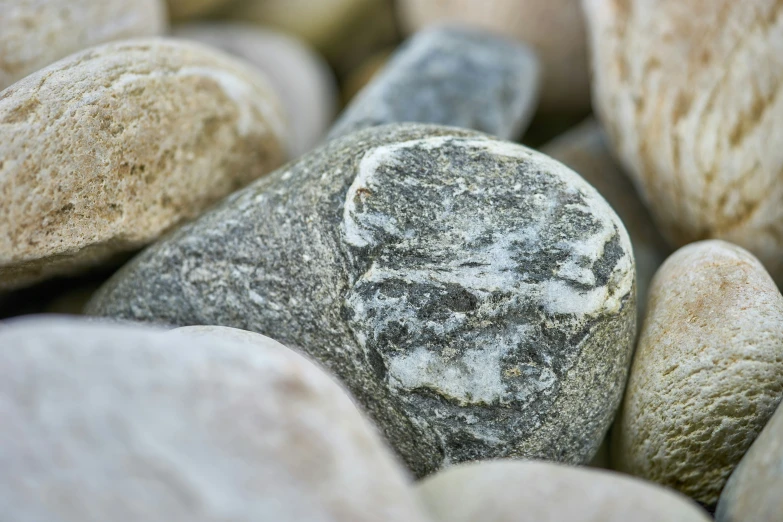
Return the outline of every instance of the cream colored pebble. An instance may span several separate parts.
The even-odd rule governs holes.
[[[668,239],[678,246],[697,240],[713,238],[734,242],[755,254],[779,283],[783,281],[783,146],[783,33],[783,4],[774,0],[621,0],[584,0],[592,50],[595,107],[607,128],[617,152],[644,195]]]
[[[646,314],[634,359],[621,411],[613,432],[612,458],[618,469],[679,490],[706,505],[713,506],[730,474],[772,414],[783,394],[783,299],[774,282],[757,259],[741,248],[725,242],[714,240],[694,243],[678,250],[662,265],[651,285]]]
[[[14,84],[0,94],[0,255],[0,290],[18,287],[55,275],[78,271],[121,252],[141,247],[188,218],[192,218],[216,201],[284,162],[287,128],[277,97],[265,78],[250,67],[223,54],[200,45],[168,39],[148,39],[107,44],[73,55]]]
[[[68,55],[88,47],[114,40],[136,37],[155,36],[163,33],[167,25],[165,3],[161,0],[0,0],[0,91],[26,76],[35,72]]]
[[[449,22],[465,24],[491,30],[522,41],[534,47],[542,65],[543,75],[543,86],[541,90],[541,109],[552,112],[588,111],[590,104],[589,84],[585,30],[579,0],[399,0],[397,6],[402,27],[409,33],[431,24]]]

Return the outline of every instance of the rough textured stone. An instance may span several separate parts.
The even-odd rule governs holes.
[[[255,334],[256,339],[237,343],[222,333],[195,336],[186,332],[165,333],[126,325],[107,325],[51,317],[0,324],[0,410],[4,419],[0,439],[0,501],[3,519],[16,521],[39,520],[70,522],[92,520],[133,521],[270,521],[281,522],[355,520],[360,521],[423,521],[406,478],[372,426],[362,416],[344,390],[312,363],[276,342]]]
[[[621,412],[613,432],[612,457],[617,468],[679,490],[709,507],[713,507],[729,475],[771,416],[783,393],[783,298],[771,278],[757,259],[741,248],[721,241],[703,241],[680,249],[667,260],[653,279],[645,318],[636,351]]]
[[[575,468],[547,462],[533,462],[496,461],[467,464],[448,469],[420,483],[417,488],[419,496],[435,522],[665,522],[708,522],[712,519],[697,505],[687,498],[664,488],[613,472]]]
[[[291,129],[289,145],[291,157],[297,157],[313,148],[322,138],[335,116],[338,100],[336,81],[333,74],[322,58],[297,39],[280,32],[237,23],[217,23],[213,22],[175,26],[172,31],[174,36],[193,40],[216,47],[249,61],[265,74],[279,95],[287,114]]]
[[[482,28],[514,38],[531,46],[541,61],[543,79],[541,97],[541,109],[549,113],[566,112],[588,112],[590,105],[588,66],[584,22],[579,0],[397,0],[399,17],[405,30],[411,33],[429,25],[447,22]]]
[[[541,151],[571,168],[597,189],[617,213],[623,222],[630,236],[634,251],[637,277],[638,308],[640,319],[645,307],[648,287],[655,273],[671,251],[658,231],[647,209],[640,199],[633,185],[613,158],[604,132],[599,123],[591,118],[542,147]]]
[[[783,4],[775,0],[660,0],[584,0],[592,46],[595,107],[605,125],[618,155],[639,188],[665,236],[677,246],[704,239],[722,239],[743,246],[759,258],[779,284],[783,282],[783,148],[779,145],[783,139],[783,80]]]
[[[88,47],[114,40],[137,37],[154,36],[163,33],[166,27],[165,3],[161,0],[0,0],[0,91],[26,76],[35,72],[68,55]]]
[[[195,216],[220,198],[280,165],[284,159],[286,125],[275,95],[264,76],[230,57],[197,44],[163,39],[141,39],[103,45],[71,56],[29,76],[0,93],[0,247],[0,290],[19,287],[53,275],[76,271],[147,244],[172,227]]]
[[[329,133],[329,138],[335,138],[363,128],[397,122],[415,122],[441,124],[478,130],[506,139],[516,138],[524,131],[535,109],[538,93],[538,64],[534,54],[521,44],[480,32],[457,28],[436,28],[419,33],[398,50],[386,66],[354,100],[346,109]]]
[[[775,413],[759,435],[732,474],[721,494],[716,513],[716,522],[778,522],[783,512],[783,448],[783,408],[778,407]]]
[[[370,129],[333,141],[224,201],[219,207],[142,253],[103,287],[88,307],[93,314],[182,325],[209,324],[233,326],[266,334],[292,346],[301,347],[336,373],[367,409],[411,468],[420,476],[446,463],[496,456],[535,456],[584,463],[594,455],[615,413],[627,375],[635,329],[634,269],[629,239],[619,219],[593,188],[561,164],[526,148],[462,129],[401,123]]]
[[[170,16],[176,20],[182,20],[196,17],[213,12],[221,6],[227,4],[231,3],[232,0],[167,0]]]

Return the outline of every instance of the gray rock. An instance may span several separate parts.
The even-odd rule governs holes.
[[[79,320],[47,317],[0,323],[0,410],[2,417],[0,441],[0,520],[9,521],[85,522],[90,521],[294,522],[373,521],[424,521],[406,475],[344,390],[315,365],[271,339],[247,333],[243,342],[232,341],[239,332],[165,333],[137,326],[97,324]]]
[[[397,122],[415,122],[448,125],[482,131],[506,139],[518,138],[528,125],[537,105],[540,76],[538,60],[533,52],[523,44],[472,29],[449,27],[421,30],[398,50],[388,64],[353,101],[334,125],[327,138],[332,139],[368,127]]]
[[[179,325],[208,324],[232,326],[262,333],[304,350],[342,378],[415,473],[422,476],[446,463],[493,457],[539,457],[568,462],[587,462],[597,450],[618,405],[627,374],[635,331],[634,269],[630,241],[618,217],[592,187],[563,165],[524,147],[467,130],[416,124],[398,124],[368,129],[334,141],[228,198],[222,205],[145,251],[110,280],[87,306],[90,314]]]

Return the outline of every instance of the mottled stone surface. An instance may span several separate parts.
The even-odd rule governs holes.
[[[0,324],[0,406],[3,428],[0,432],[0,503],[3,520],[69,522],[100,521],[146,521],[241,522],[424,521],[404,472],[344,390],[315,365],[271,339],[247,332],[243,342],[232,341],[230,333],[161,332],[146,328],[45,317]]]
[[[613,417],[625,383],[635,329],[634,269],[629,238],[617,216],[591,186],[559,163],[526,148],[463,129],[410,124],[371,128],[331,142],[225,200],[220,206],[141,254],[101,289],[88,307],[92,314],[181,325],[210,324],[233,326],[269,335],[290,346],[304,349],[339,376],[374,418],[416,474],[426,474],[445,463],[499,456],[534,456],[570,462],[586,462],[594,455]]]
[[[612,460],[617,469],[675,488],[712,509],[728,477],[771,416],[783,396],[783,298],[771,277],[757,259],[744,249],[722,241],[713,240],[694,243],[678,250],[664,263],[652,281],[648,304],[623,402],[623,407],[613,431]]]
[[[329,138],[335,138],[363,128],[397,122],[416,122],[449,125],[482,131],[505,139],[517,138],[523,132],[534,112],[538,96],[539,69],[535,54],[522,44],[475,30],[443,27],[425,30],[415,35],[396,52],[386,66],[352,101],[330,131]]]
[[[705,511],[686,497],[665,488],[617,473],[565,466],[548,462],[534,462],[495,461],[468,464],[450,468],[420,483],[416,489],[424,505],[435,522],[697,522],[708,522],[712,520]]]
[[[716,513],[716,522],[779,522],[783,513],[783,451],[783,408],[778,407],[775,413],[754,442],[730,477],[721,494]]]

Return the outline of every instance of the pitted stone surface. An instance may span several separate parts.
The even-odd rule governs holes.
[[[537,104],[540,76],[538,61],[534,53],[525,45],[480,31],[453,27],[441,27],[422,31],[412,38],[394,55],[389,63],[351,103],[329,133],[329,138],[335,138],[363,128],[397,122],[415,122],[447,125],[478,130],[506,139],[517,138],[524,131],[533,115]]]
[[[444,127],[407,124],[368,129],[332,142],[229,198],[220,207],[146,251],[111,280],[87,307],[92,314],[172,324],[220,324],[260,332],[291,346],[302,347],[337,374],[371,413],[393,445],[418,475],[426,474],[445,463],[505,456],[536,457],[586,463],[598,448],[618,405],[627,373],[635,329],[634,269],[629,239],[619,219],[593,188],[564,166],[529,149],[469,131]]]

